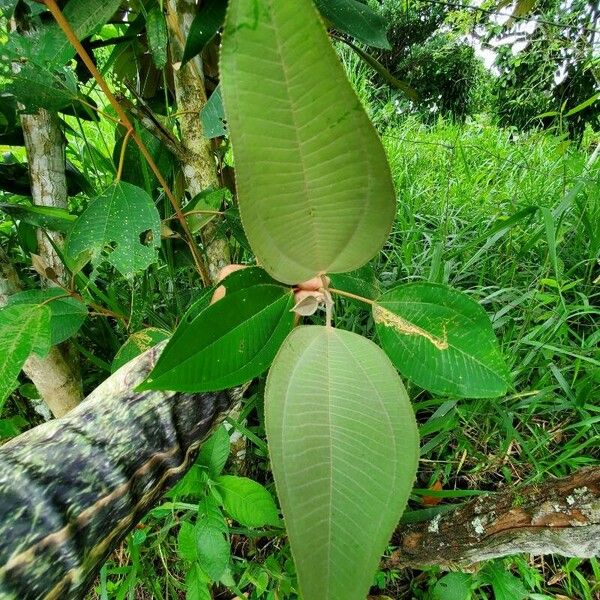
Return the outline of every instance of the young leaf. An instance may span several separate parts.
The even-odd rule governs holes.
[[[219,476],[227,461],[230,451],[230,439],[229,434],[224,426],[221,426],[202,444],[196,464],[203,466],[207,469],[210,475],[213,479]]]
[[[415,418],[405,389],[391,362],[374,343],[354,333],[323,327],[306,326],[295,329],[282,346],[268,375],[265,397],[265,420],[273,472],[304,600],[364,600],[383,551],[403,511],[415,476],[419,445]]]
[[[95,269],[105,261],[117,269],[124,277],[131,278],[136,273],[145,269],[158,259],[156,250],[160,245],[160,220],[158,212],[150,196],[140,188],[124,182],[118,182],[113,184],[99,196],[90,202],[88,207],[74,224],[67,238],[65,248],[66,254],[78,265],[85,264],[90,258]]]
[[[50,346],[50,309],[44,305],[20,304],[0,309],[0,338],[2,342],[0,346],[0,411],[8,395],[13,391],[16,385],[18,376],[28,356],[34,351],[42,355],[48,351]]]
[[[111,371],[114,372],[134,358],[150,348],[167,339],[171,336],[170,332],[158,328],[150,327],[132,334],[121,347],[116,354],[111,365]]]
[[[356,0],[315,0],[315,4],[323,16],[338,30],[349,35],[370,46],[389,50],[391,47],[387,38],[388,24],[383,17],[374,12],[368,5]]]
[[[200,9],[194,19],[190,28],[185,47],[182,62],[183,65],[200,53],[221,27],[224,21],[227,5],[226,0],[205,0],[202,4]]]
[[[400,372],[420,386],[436,394],[464,397],[495,397],[505,393],[510,381],[508,371],[487,315],[480,305],[463,293],[443,285],[422,282],[398,286],[384,294],[372,308],[377,331],[382,346]]]
[[[200,520],[196,525],[195,529],[198,559],[198,563],[204,572],[213,580],[218,581],[224,573],[229,563],[230,555],[230,545],[222,531],[219,528],[213,527],[211,523],[206,520]]]
[[[167,65],[167,56],[168,36],[166,23],[164,15],[159,6],[154,6],[148,13],[146,21],[146,29],[149,45],[154,63],[157,69],[161,70]]]
[[[151,374],[139,389],[161,389],[196,392],[218,390],[239,385],[259,375],[268,369],[281,344],[293,326],[293,314],[289,311],[293,305],[293,295],[289,289],[275,285],[257,285],[225,296],[204,310],[190,323],[182,323],[165,349]]]
[[[38,305],[44,303],[50,310],[50,321],[51,345],[59,344],[76,334],[88,315],[87,307],[82,302],[70,297],[65,297],[65,292],[57,288],[50,288],[45,290],[29,290],[12,295],[9,299],[8,306],[25,304]]]
[[[388,164],[380,141],[359,100],[350,85],[311,0],[254,1],[230,0],[221,52],[221,87],[236,164],[236,179],[241,216],[248,239],[261,265],[277,280],[293,284],[326,272],[342,272],[355,269],[365,263],[381,248],[391,228],[395,211],[395,196]],[[261,48],[261,60],[256,59],[256,48]]]
[[[242,525],[248,527],[261,527],[267,525],[279,526],[281,524],[276,505],[270,493],[260,484],[249,478],[225,475],[218,478],[217,485],[223,499],[223,507],[230,516]]]

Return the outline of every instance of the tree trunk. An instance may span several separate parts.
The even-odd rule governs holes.
[[[185,156],[182,161],[183,171],[188,190],[192,197],[209,188],[219,186],[215,158],[212,151],[211,142],[203,136],[200,112],[207,102],[202,61],[199,55],[185,65],[174,70],[174,77],[178,112],[183,146],[185,150]],[[174,64],[181,61],[184,47],[193,19],[197,11],[195,0],[168,0],[167,22],[170,40],[170,46]],[[202,229],[202,238],[211,280],[216,283],[219,271],[230,263],[230,255],[227,241],[219,231],[217,218],[213,220]]]
[[[541,484],[509,489],[493,495],[479,497],[452,511],[441,514],[428,521],[399,526],[392,541],[398,548],[385,563],[388,568],[438,566],[446,570],[471,568],[478,562],[519,553],[527,553],[535,555],[555,554],[571,557],[589,558],[600,554],[600,467],[581,469],[567,478],[547,481]]]

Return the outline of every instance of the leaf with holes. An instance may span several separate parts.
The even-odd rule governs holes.
[[[281,344],[293,326],[293,313],[289,312],[293,304],[292,291],[279,285],[257,285],[227,295],[201,312],[190,322],[182,322],[172,339],[166,346],[150,376],[138,389],[142,390],[153,389],[194,392],[219,390],[242,384],[261,374],[268,369]]]
[[[374,12],[372,8],[358,0],[315,0],[316,5],[323,16],[338,30],[349,35],[370,46],[389,50],[391,47],[387,38],[387,32],[388,24],[383,17]]]
[[[29,355],[33,352],[43,355],[50,349],[50,310],[46,305],[18,304],[0,310],[0,338],[2,342],[0,346],[0,411],[9,393],[13,391],[17,383],[17,377]]]
[[[248,239],[261,265],[277,280],[293,284],[327,272],[343,272],[358,268],[379,251],[390,231],[395,212],[395,194],[387,160],[378,136],[348,80],[311,0],[254,0],[230,0],[221,52],[221,86],[236,166],[236,180],[241,216]],[[256,48],[260,48],[260,61],[256,55]]]
[[[157,260],[157,249],[160,245],[160,220],[158,212],[150,196],[140,188],[124,182],[117,182],[112,185],[99,196],[90,202],[87,208],[74,224],[67,238],[65,247],[66,255],[79,267],[90,259],[95,270],[105,262],[116,268],[124,277],[129,278],[148,267]]]
[[[476,398],[500,396],[506,392],[510,379],[505,361],[501,353],[488,316],[480,305],[463,293],[443,285],[421,282],[395,287],[379,298],[372,309],[378,335],[383,348],[403,375],[422,387],[437,394]]]
[[[45,304],[50,310],[51,345],[59,344],[76,334],[89,314],[86,305],[72,297],[68,297],[62,289],[56,288],[50,288],[45,290],[30,290],[18,293],[9,298],[8,305],[37,304]]]
[[[224,137],[228,135],[227,125],[225,117],[220,84],[213,92],[201,112],[202,131],[205,138],[210,139],[217,137]]]
[[[282,346],[269,373],[265,393],[265,421],[273,472],[304,600],[365,600],[381,555],[404,509],[415,476],[419,445],[415,418],[404,386],[389,359],[374,343],[354,333],[319,326],[306,326],[295,329]]]

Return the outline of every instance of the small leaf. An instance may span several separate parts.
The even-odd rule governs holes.
[[[208,43],[216,34],[223,24],[227,7],[227,0],[205,0],[194,19],[190,28],[185,47],[182,60],[183,65],[200,53]]]
[[[358,268],[378,252],[388,236],[395,214],[395,193],[385,153],[375,130],[350,84],[311,0],[254,0],[230,0],[221,50],[221,85],[236,167],[236,180],[240,213],[249,242],[261,265],[277,280],[293,285],[324,273],[343,272]],[[256,59],[256,48],[261,48],[261,60]],[[293,226],[290,230],[290,215],[293,215]]]
[[[258,483],[248,478],[226,475],[218,478],[217,483],[223,499],[223,506],[225,510],[231,517],[242,525],[248,527],[260,527],[268,525],[278,526],[281,524],[275,503],[269,491]]]
[[[390,357],[399,371],[418,385],[434,393],[464,397],[493,397],[505,394],[509,383],[509,374],[487,315],[480,305],[463,293],[443,285],[422,282],[398,286],[384,294],[372,308],[378,334],[383,348]]]
[[[160,219],[151,197],[140,188],[124,182],[117,182],[92,201],[82,215],[77,219],[66,240],[65,250],[68,257],[79,265],[84,261],[91,260],[95,269],[105,262],[116,268],[124,277],[128,278],[145,269],[157,260],[157,249],[160,245]]]
[[[186,596],[186,600],[212,600],[212,595],[210,591],[208,578],[202,571],[198,564],[193,564],[186,577],[185,584]]]
[[[384,18],[376,13],[368,5],[356,0],[315,0],[315,4],[321,13],[336,29],[353,37],[367,45],[387,50],[391,49],[387,36],[388,24]]]
[[[44,305],[20,304],[0,309],[0,338],[2,342],[0,346],[0,411],[9,393],[13,391],[17,383],[17,378],[28,356],[33,352],[43,355],[47,353],[50,347],[50,309]]]
[[[27,304],[45,304],[50,310],[51,345],[59,344],[76,334],[88,315],[87,307],[82,302],[67,296],[62,289],[50,288],[45,290],[29,290],[12,295],[9,299],[7,306]]]
[[[111,371],[114,372],[130,361],[150,348],[167,339],[171,336],[170,332],[162,329],[150,327],[132,334],[117,352],[111,365]]]
[[[181,525],[177,539],[177,551],[179,556],[185,560],[194,561],[197,559],[197,547],[195,529],[193,525],[188,521],[184,521]]]
[[[191,323],[187,322],[182,323],[165,349],[149,377],[138,389],[163,389],[194,392],[219,390],[242,384],[267,370],[285,337],[293,325],[293,316],[290,310],[293,304],[293,294],[286,288],[274,285],[258,285],[227,295],[201,312]]]
[[[218,477],[225,465],[229,456],[230,450],[230,439],[229,434],[224,426],[220,426],[202,445],[196,463],[206,468],[213,479]]]
[[[265,421],[273,472],[304,600],[364,600],[385,547],[403,511],[415,476],[419,446],[415,418],[405,389],[395,369],[383,351],[372,342],[356,334],[327,327],[303,326],[295,329],[286,339],[269,372],[265,394]]]
[[[218,137],[224,137],[228,135],[227,123],[226,123],[220,84],[215,89],[201,112],[202,131],[205,138],[210,139]]]
[[[157,69],[161,70],[167,65],[167,56],[168,38],[167,27],[164,15],[159,6],[155,6],[148,12],[146,20],[146,31],[149,45],[154,63]]]
[[[186,218],[191,232],[196,233],[202,229],[207,224],[216,217],[216,213],[220,210],[223,202],[232,200],[231,192],[226,188],[213,189],[209,188],[201,192],[190,201],[185,207]],[[203,211],[208,211],[203,214]]]
[[[453,572],[446,575],[436,582],[433,592],[433,600],[469,600],[471,596],[472,575],[465,573]]]

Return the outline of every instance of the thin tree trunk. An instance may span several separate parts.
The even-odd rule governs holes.
[[[34,354],[29,357],[23,368],[24,373],[33,383],[47,406],[55,417],[61,417],[78,404],[82,398],[82,388],[79,373],[72,367],[76,360],[70,360],[66,354],[69,350],[68,345],[64,344],[60,346],[53,346],[46,356],[42,358]],[[18,275],[4,251],[0,247],[0,308],[7,304],[9,296],[20,291],[21,287]]]
[[[181,161],[188,190],[192,197],[209,188],[219,186],[215,158],[212,151],[211,142],[203,136],[200,112],[207,102],[207,97],[204,79],[202,61],[199,55],[178,69],[174,69],[174,77],[178,112],[183,146],[185,150],[185,158]],[[181,61],[185,42],[197,9],[195,0],[168,0],[167,24],[169,29],[170,45],[174,64]],[[201,230],[211,281],[216,282],[219,271],[230,263],[230,255],[227,241],[220,232],[217,219],[214,219]]]
[[[600,554],[600,467],[579,470],[569,477],[556,480],[551,479],[541,484],[507,489],[494,495],[478,497],[459,508],[423,522],[399,526],[392,542],[399,547],[384,564],[389,568],[436,566],[446,569],[468,569],[480,561],[521,553],[537,555],[554,554],[571,557],[589,558]]]

